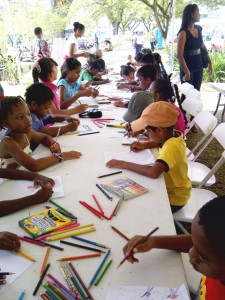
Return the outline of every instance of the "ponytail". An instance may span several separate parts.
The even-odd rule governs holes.
[[[77,30],[84,30],[85,28],[86,27],[82,24],[78,22],[74,22],[73,24],[74,30],[75,33]]]

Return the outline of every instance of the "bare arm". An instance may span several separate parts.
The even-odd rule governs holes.
[[[74,52],[77,51],[76,46],[76,44],[75,43],[71,43],[70,46],[69,57],[77,58],[78,57],[84,57],[86,53],[84,52]]]
[[[77,128],[79,124],[79,122],[72,122],[64,126],[56,127],[51,127],[47,128],[45,127],[41,129],[41,132],[46,134],[52,137],[56,137],[58,134],[59,132],[59,135],[62,135],[68,132],[69,131],[75,131]],[[60,128],[60,132],[59,130]]]
[[[92,96],[92,91],[87,89],[78,90],[76,94],[67,100],[65,100],[66,89],[65,86],[61,85],[60,87],[59,85],[59,89],[60,107],[62,109],[66,109],[77,100],[81,97],[88,96],[86,97]]]
[[[183,53],[184,55],[184,49],[186,41],[186,33],[185,31],[181,31],[178,36],[177,47],[177,56],[180,67],[181,67],[185,74],[185,79],[187,82],[190,78],[190,72],[188,68],[184,59]]]
[[[163,172],[166,169],[164,165],[160,162],[155,162],[154,165],[150,166],[143,165],[127,162],[119,160],[114,160],[114,159],[107,162],[106,166],[110,168],[115,168],[126,169],[145,176],[155,179],[159,177]]]
[[[54,105],[53,103],[50,108],[51,115],[52,114],[57,114],[68,115],[66,116],[76,114],[82,112],[83,112],[87,109],[88,105],[84,104],[79,105],[79,106],[67,109],[57,109]]]

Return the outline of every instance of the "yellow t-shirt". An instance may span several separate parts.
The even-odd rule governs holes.
[[[177,131],[174,131],[175,137],[170,138],[163,144],[162,148],[159,148],[159,154],[156,161],[160,161],[165,165],[167,169],[164,173],[164,177],[168,194],[169,200],[171,205],[182,206],[187,203],[190,196],[191,186],[191,182],[188,176],[188,166],[186,152],[186,145],[184,141],[181,133]]]

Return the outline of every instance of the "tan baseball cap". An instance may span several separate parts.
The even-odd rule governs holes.
[[[143,129],[148,126],[159,127],[165,128],[173,126],[177,121],[179,115],[179,111],[170,103],[162,101],[161,101],[150,104],[148,107],[146,107],[142,114],[140,118],[133,122],[132,121],[131,127],[133,131],[138,131]]]

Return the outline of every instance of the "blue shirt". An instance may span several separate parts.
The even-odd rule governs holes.
[[[67,100],[74,96],[76,94],[80,87],[80,84],[77,82],[72,83],[72,85],[69,84],[65,79],[61,79],[61,81],[60,79],[57,85],[58,91],[60,86],[64,86],[66,90],[65,96],[65,100]]]

